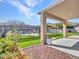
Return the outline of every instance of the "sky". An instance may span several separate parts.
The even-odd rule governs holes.
[[[35,25],[39,25],[40,23],[40,18],[38,14],[39,11],[47,6],[51,3],[55,2],[57,0],[0,0],[0,22],[3,22],[11,20],[17,20],[25,22],[27,24]],[[51,22],[50,20],[49,22]]]
[[[56,2],[56,0],[0,0],[0,22],[3,22],[11,20],[16,21],[17,20],[25,22],[26,24],[33,25],[39,25],[40,23],[40,18],[38,14],[39,11],[47,6],[52,3]],[[52,20],[54,21],[50,20],[47,22],[52,23],[50,22],[54,23],[52,22],[58,22],[56,21]]]

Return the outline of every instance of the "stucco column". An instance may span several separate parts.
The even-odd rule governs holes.
[[[41,41],[44,45],[46,41],[46,37],[47,35],[46,36],[47,30],[46,26],[47,28],[46,23],[46,17],[44,13],[43,12],[40,16],[41,20],[40,21],[40,27],[41,37]]]
[[[67,38],[67,22],[65,20],[63,23],[63,37],[66,38]]]

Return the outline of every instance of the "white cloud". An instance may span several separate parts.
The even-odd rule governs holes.
[[[27,20],[26,21],[27,21],[27,23],[30,23],[31,24],[31,22],[34,22],[35,23],[34,21],[35,21],[36,19],[38,19],[38,15],[36,13],[32,12],[32,8],[30,8],[36,6],[39,2],[41,2],[41,0],[26,0],[28,3],[25,2],[28,6],[25,5],[21,2],[19,0],[0,0],[0,3],[5,2],[5,1],[17,8],[18,11],[26,17]],[[31,2],[30,2],[31,1]],[[29,7],[28,7],[29,6]]]
[[[28,23],[32,24],[32,22],[34,22],[37,18],[38,20],[38,15],[37,14],[32,12],[32,8],[29,7],[23,4],[17,0],[7,0],[9,3],[18,9],[18,11],[26,17],[27,24],[30,24]]]
[[[14,6],[19,10],[19,12],[26,16],[27,18],[31,18],[32,17],[34,13],[32,13],[31,9],[24,5],[20,2],[16,0],[12,0],[10,1],[11,0],[7,1]]]
[[[26,4],[31,7],[34,7],[41,2],[43,1],[41,0],[26,0]]]

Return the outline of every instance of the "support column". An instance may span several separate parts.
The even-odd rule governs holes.
[[[39,16],[41,16],[40,19],[41,17],[40,23],[41,21],[40,25],[41,37],[41,41],[44,45],[46,43],[46,39],[47,33],[46,35],[47,31],[47,30],[46,26],[47,28],[46,23],[46,17],[44,13],[43,13]]]
[[[63,37],[66,38],[67,38],[67,22],[65,20],[63,23]]]

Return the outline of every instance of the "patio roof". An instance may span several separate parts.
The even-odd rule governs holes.
[[[55,16],[53,17],[52,18],[53,19],[57,19],[62,20],[60,19],[65,20],[67,20],[77,18],[79,18],[79,11],[78,13],[79,9],[79,5],[78,7],[79,1],[79,0],[57,0],[56,2],[50,5],[44,9],[39,12],[40,14],[45,12],[48,16],[50,14],[51,16]],[[47,16],[49,17],[47,18],[51,18],[51,17]]]
[[[41,11],[39,12],[40,16],[40,23],[41,27],[39,28],[41,28],[40,33],[41,31],[41,42],[45,44],[47,37],[47,29],[46,31],[47,27],[46,24],[47,18],[49,18],[61,21],[63,24],[63,37],[66,38],[67,38],[67,20],[79,18],[79,11],[78,13],[79,9],[79,5],[78,7],[79,1],[79,0],[57,0],[56,2],[47,7]]]

